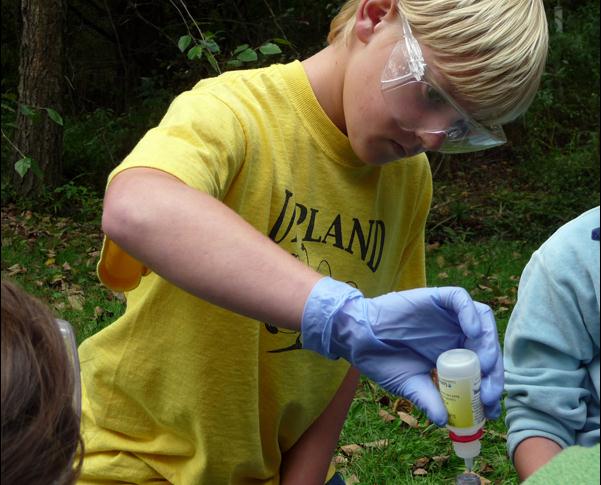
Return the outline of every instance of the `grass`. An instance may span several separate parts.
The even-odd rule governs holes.
[[[13,206],[2,207],[2,276],[14,279],[28,291],[45,301],[57,314],[74,325],[80,342],[116,319],[124,310],[123,297],[102,287],[96,279],[95,268],[101,245],[98,219],[82,223],[63,217],[58,217],[18,210]],[[364,379],[359,387],[341,436],[337,453],[338,467],[349,483],[380,484],[430,484],[453,483],[456,476],[464,471],[463,461],[454,455],[446,432],[429,423],[424,415],[407,401],[390,395],[369,381]],[[502,339],[515,298],[519,276],[537,243],[491,239],[478,242],[467,242],[458,237],[453,243],[429,244],[427,251],[427,275],[430,286],[464,286],[477,300],[490,304],[496,314],[499,332]],[[517,478],[506,456],[503,419],[487,423],[487,431],[482,440],[482,453],[475,465],[476,472],[494,484],[518,484]],[[397,416],[397,411],[404,411],[417,419],[417,427],[410,427]],[[385,421],[380,414],[385,411],[390,415]],[[350,450],[344,445],[358,445]]]
[[[56,315],[70,322],[76,330],[78,343],[92,335],[111,322],[124,311],[125,306],[123,296],[113,292],[100,285],[96,277],[95,269],[102,242],[98,220],[85,223],[78,223],[67,217],[54,217],[29,211],[18,212],[14,206],[2,207],[2,276],[15,280],[26,290],[39,298],[52,308]]]

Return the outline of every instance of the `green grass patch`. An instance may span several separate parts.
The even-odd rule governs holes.
[[[107,289],[99,283],[95,271],[102,240],[97,222],[78,223],[66,217],[54,217],[29,211],[17,211],[14,206],[2,207],[2,277],[14,280],[27,291],[44,301],[57,316],[70,322],[74,328],[79,342],[92,335],[111,322],[125,310],[123,296]]]

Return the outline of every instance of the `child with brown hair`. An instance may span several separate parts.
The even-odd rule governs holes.
[[[77,449],[84,451],[80,433],[80,399],[79,368],[74,336],[68,323],[54,318],[46,306],[14,284],[3,280],[1,286],[1,473],[2,483],[35,485],[60,484],[74,484],[81,465],[81,458],[72,467]]]

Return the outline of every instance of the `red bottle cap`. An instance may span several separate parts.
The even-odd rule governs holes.
[[[452,441],[457,442],[464,443],[471,442],[477,440],[481,438],[483,434],[483,428],[482,428],[475,433],[471,435],[458,435],[451,431],[449,431],[449,436]]]

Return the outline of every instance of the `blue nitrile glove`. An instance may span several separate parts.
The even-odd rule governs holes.
[[[473,301],[466,290],[457,287],[423,288],[391,293],[374,298],[365,298],[360,291],[344,283],[325,277],[318,282],[312,290],[305,305],[302,321],[303,348],[312,350],[332,359],[342,357],[368,377],[392,393],[407,398],[427,413],[430,419],[441,427],[447,423],[448,416],[440,395],[431,378],[430,371],[435,368],[437,357],[446,350],[465,347],[478,353],[482,372],[481,397],[487,417],[495,419],[501,414],[500,401],[503,385],[503,364],[494,316],[487,305]]]

